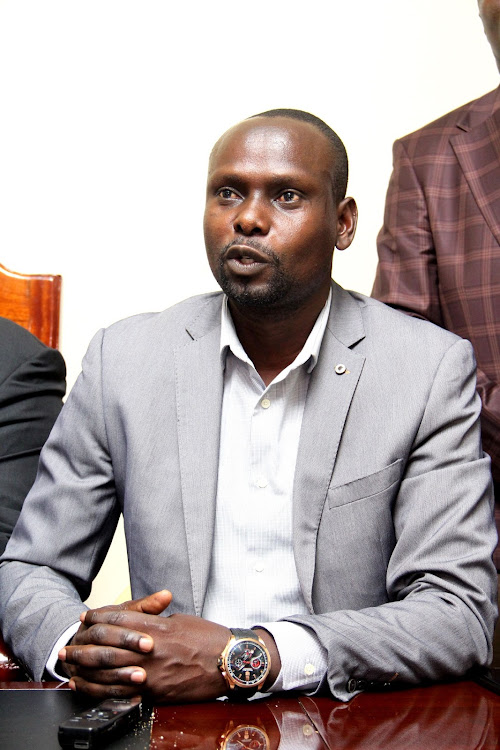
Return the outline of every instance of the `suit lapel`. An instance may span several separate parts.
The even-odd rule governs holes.
[[[365,336],[358,303],[346,292],[334,284],[332,306],[318,361],[311,375],[303,419],[294,481],[293,504],[293,521],[294,549],[297,571],[308,610],[313,613],[312,595],[316,549],[316,537],[346,418],[364,363],[364,358],[350,349]]]
[[[175,355],[177,412],[178,425],[179,456],[184,514],[194,601],[196,615],[201,616],[210,567],[214,529],[218,467],[223,378],[219,355],[220,339],[220,296],[208,300],[207,306],[187,330],[192,341],[176,349]]]
[[[453,136],[450,141],[467,182],[479,208],[488,226],[498,242],[500,243],[500,192],[498,188],[498,169],[500,162],[500,89],[499,89],[491,111],[479,118],[479,113],[471,112],[457,125],[460,131],[457,135]]]

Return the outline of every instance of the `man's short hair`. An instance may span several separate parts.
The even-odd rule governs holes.
[[[348,159],[346,150],[342,141],[332,128],[322,120],[316,116],[306,111],[294,109],[279,108],[262,112],[252,116],[247,119],[252,119],[255,117],[282,117],[306,122],[312,125],[327,137],[330,142],[333,152],[334,157],[333,162],[332,179],[334,192],[337,204],[345,197],[347,188],[348,174]]]

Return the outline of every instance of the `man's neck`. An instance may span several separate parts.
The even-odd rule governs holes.
[[[276,316],[270,309],[260,310],[256,308],[240,308],[230,300],[229,307],[237,335],[241,344],[266,386],[283,370],[293,362],[302,349],[318,317],[326,302],[327,296],[321,301],[315,301],[285,315]]]

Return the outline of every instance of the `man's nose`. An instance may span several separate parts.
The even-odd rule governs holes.
[[[234,228],[236,232],[247,236],[258,235],[266,235],[269,231],[270,225],[269,208],[263,205],[263,202],[257,199],[245,199],[240,205],[234,220]]]

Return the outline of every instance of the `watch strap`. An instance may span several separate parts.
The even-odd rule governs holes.
[[[259,640],[259,636],[255,631],[251,629],[235,628],[230,628],[231,632],[236,639],[248,639]]]

